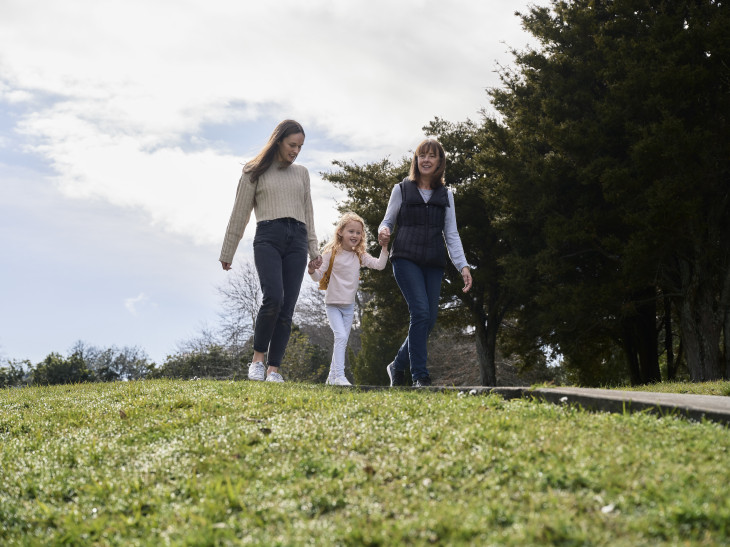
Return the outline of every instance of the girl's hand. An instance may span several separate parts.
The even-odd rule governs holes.
[[[465,293],[469,291],[472,285],[472,279],[471,275],[470,270],[466,265],[461,271],[462,277],[464,284],[463,292]]]
[[[322,259],[321,255],[316,258],[311,260],[308,265],[308,273],[311,274],[322,265]]]
[[[389,244],[390,236],[390,229],[386,227],[383,227],[378,234],[378,241],[381,246],[385,247]]]
[[[223,262],[221,260],[222,268],[227,271],[231,269],[231,263]]]

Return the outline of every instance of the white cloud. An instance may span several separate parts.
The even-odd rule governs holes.
[[[496,85],[495,60],[507,61],[505,42],[520,47],[525,41],[511,2],[458,0],[445,4],[431,0],[356,0],[348,2],[279,0],[272,2],[211,1],[79,0],[72,2],[5,0],[0,28],[0,100],[10,103],[44,97],[33,112],[24,113],[17,129],[32,143],[31,150],[50,162],[57,175],[54,181],[65,195],[83,199],[101,199],[119,206],[143,209],[155,225],[203,244],[220,240],[229,212],[242,159],[218,143],[198,137],[206,125],[232,124],[244,132],[262,119],[297,118],[326,147],[304,151],[302,161],[312,172],[316,204],[330,204],[340,193],[315,179],[317,170],[328,169],[333,158],[371,162],[391,154],[396,160],[414,146],[421,136],[421,127],[436,116],[458,121],[478,117],[478,110],[486,105],[485,87]],[[250,141],[263,144],[268,135],[257,129]],[[320,220],[328,226],[334,209],[330,207]]]
[[[134,316],[138,315],[139,308],[143,308],[149,303],[150,299],[145,293],[141,292],[137,296],[124,299],[124,305],[127,310]]]
[[[82,339],[96,345],[143,345],[159,363],[179,339],[192,334],[201,321],[215,321],[218,307],[215,286],[227,278],[217,259],[243,161],[257,153],[278,120],[291,116],[304,124],[308,137],[299,160],[310,169],[318,237],[330,236],[341,192],[322,180],[318,172],[330,170],[332,159],[364,163],[389,157],[396,162],[421,139],[421,127],[437,116],[454,121],[475,118],[488,101],[484,89],[496,84],[495,61],[510,62],[505,43],[520,48],[527,39],[512,12],[529,0],[451,0],[446,3],[433,0],[276,0],[272,2],[245,0],[1,0],[0,39],[0,232],[15,234],[4,243],[0,267],[8,281],[0,286],[0,297],[7,312],[0,317],[2,350],[12,357],[29,357],[35,362]],[[251,230],[247,231],[235,260],[251,260]]]

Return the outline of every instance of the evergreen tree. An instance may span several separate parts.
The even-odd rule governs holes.
[[[239,378],[245,375],[247,369],[239,357],[216,343],[190,351],[181,351],[167,356],[163,364],[150,375],[154,377],[191,379],[196,378]]]
[[[51,353],[40,363],[33,369],[31,377],[33,384],[45,385],[64,384],[88,382],[93,380],[93,374],[87,367],[81,355],[75,352],[67,359],[57,353]]]
[[[21,386],[25,383],[26,377],[26,373],[25,369],[31,367],[31,363],[28,361],[24,361],[8,360],[5,366],[0,367],[0,388],[7,387]]]
[[[504,208],[501,221],[511,235],[513,254],[504,261],[512,272],[521,267],[516,283],[529,284],[533,295],[520,306],[517,325],[527,341],[525,348],[547,345],[578,362],[586,347],[605,348],[604,359],[609,363],[615,354],[612,344],[623,349],[633,383],[659,380],[657,294],[670,294],[679,316],[688,369],[694,381],[721,377],[719,346],[721,329],[730,301],[730,254],[727,249],[730,147],[727,123],[730,106],[730,80],[725,62],[730,44],[722,29],[730,28],[726,4],[714,1],[670,2],[645,0],[587,1],[552,1],[550,7],[532,8],[522,19],[526,29],[540,40],[541,49],[515,53],[517,70],[502,72],[504,87],[491,93],[501,119],[491,121],[494,148],[485,150],[484,163],[499,166],[500,176],[486,191],[498,195]]]

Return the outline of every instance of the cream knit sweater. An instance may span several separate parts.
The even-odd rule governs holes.
[[[308,235],[308,248],[310,258],[315,258],[320,254],[314,226],[313,211],[310,189],[310,180],[308,171],[304,166],[279,162],[274,162],[270,168],[260,176],[256,184],[250,183],[250,174],[244,172],[240,178],[232,213],[228,225],[220,256],[220,262],[232,263],[233,258],[253,210],[257,221],[270,220],[289,217],[305,223]]]

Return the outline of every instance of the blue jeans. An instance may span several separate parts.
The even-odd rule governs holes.
[[[436,322],[438,311],[441,284],[445,268],[422,266],[403,258],[392,259],[393,270],[395,279],[405,299],[409,309],[410,317],[408,336],[398,351],[394,363],[394,368],[399,371],[405,371],[409,366],[413,381],[428,376],[427,364],[427,345],[428,337]]]
[[[254,332],[254,351],[266,353],[268,366],[280,367],[290,335],[292,317],[301,286],[308,257],[308,242],[306,225],[293,219],[282,218],[258,222],[253,244],[255,263],[263,295],[262,305],[258,312]]]

